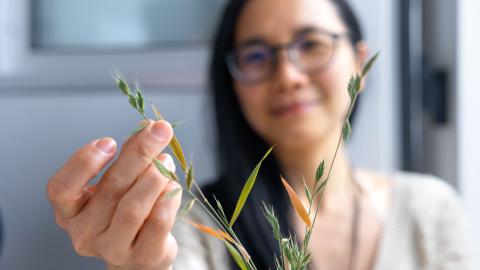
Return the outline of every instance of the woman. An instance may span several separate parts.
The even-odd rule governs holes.
[[[300,0],[279,2],[275,0],[233,0],[228,3],[216,38],[211,69],[211,80],[218,127],[220,179],[204,190],[210,196],[214,193],[223,204],[227,215],[231,214],[240,190],[249,174],[269,145],[276,145],[273,156],[266,160],[247,204],[234,227],[259,269],[274,269],[273,256],[278,253],[271,231],[260,210],[262,201],[274,206],[284,232],[294,232],[301,237],[304,227],[292,210],[279,179],[279,173],[286,177],[298,194],[303,194],[303,178],[312,186],[315,169],[324,158],[328,167],[331,163],[350,100],[346,88],[350,75],[358,73],[364,64],[368,52],[358,23],[348,4],[341,0]],[[174,217],[181,199],[161,200],[158,196],[178,187],[156,171],[149,161],[157,155],[173,171],[172,157],[160,153],[172,136],[171,126],[160,120],[127,141],[118,160],[107,170],[98,187],[83,189],[89,179],[96,175],[114,155],[115,145],[112,139],[106,138],[90,143],[76,153],[50,180],[48,194],[56,213],[57,221],[70,235],[77,252],[82,255],[100,257],[108,263],[110,269],[169,269],[174,265],[176,269],[234,269],[234,264],[220,242],[198,232],[188,224],[178,222],[171,234]],[[409,174],[382,175],[352,167],[342,144],[337,155],[311,243],[313,269],[470,269],[457,200],[452,189],[431,177]],[[212,224],[207,215],[198,209],[191,212],[191,218],[201,223]]]

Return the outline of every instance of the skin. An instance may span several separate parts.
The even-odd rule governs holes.
[[[96,176],[112,159],[116,151],[116,142],[110,138],[104,138],[88,143],[71,156],[69,160],[52,176],[48,183],[47,190],[48,197],[53,207],[58,225],[69,234],[76,252],[83,256],[93,256],[103,259],[111,270],[139,269],[143,270],[158,269],[171,269],[171,265],[177,253],[177,245],[174,238],[170,233],[180,204],[181,194],[171,199],[164,199],[160,196],[179,187],[177,183],[171,181],[158,172],[151,160],[156,157],[169,169],[174,171],[175,167],[172,158],[167,154],[161,154],[172,138],[172,129],[169,123],[162,121],[155,122],[150,122],[144,130],[128,139],[119,155],[118,159],[112,162],[97,185],[88,187],[88,182]],[[160,136],[156,135],[155,131],[159,131]]]
[[[304,193],[302,177],[312,186],[316,167],[322,159],[326,159],[327,169],[332,161],[350,101],[346,88],[351,75],[359,73],[369,52],[363,41],[354,46],[344,37],[339,42],[332,60],[326,68],[314,74],[307,74],[297,69],[288,59],[285,51],[281,52],[278,66],[272,77],[258,84],[250,85],[235,81],[235,92],[244,115],[254,130],[270,144],[277,144],[274,153],[281,165],[286,177],[299,195]],[[352,217],[352,200],[354,192],[360,197],[361,215],[357,253],[356,269],[371,269],[376,253],[378,240],[381,233],[382,223],[371,204],[371,197],[381,198],[381,205],[388,205],[390,188],[388,178],[362,169],[355,172],[367,181],[368,187],[361,187],[351,181],[351,169],[342,144],[335,161],[333,170],[322,205],[318,222],[312,237],[311,246],[313,263],[322,269],[346,269],[349,253]],[[247,3],[239,19],[235,35],[236,47],[252,39],[260,39],[273,46],[288,43],[301,28],[308,27],[320,28],[336,33],[344,33],[348,30],[339,16],[333,3],[326,0],[306,0],[284,1],[279,5],[277,0],[255,0]],[[300,110],[292,110],[282,114],[275,113],[279,108],[283,108],[296,101],[309,103]],[[298,236],[303,235],[304,225],[296,215],[292,214]],[[306,198],[302,198],[306,206]]]

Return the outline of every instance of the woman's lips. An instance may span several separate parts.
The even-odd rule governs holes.
[[[280,117],[292,114],[304,113],[312,109],[317,103],[317,101],[306,101],[302,102],[296,102],[286,105],[277,107],[273,109],[272,110],[273,115],[276,116]]]

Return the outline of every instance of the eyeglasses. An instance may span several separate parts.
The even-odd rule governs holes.
[[[291,40],[289,43],[275,46],[271,46],[260,40],[252,40],[242,45],[228,53],[226,59],[228,68],[232,76],[238,81],[247,84],[257,84],[272,76],[277,68],[279,60],[278,54],[281,50],[286,49],[289,60],[301,71],[309,74],[319,72],[328,65],[331,60],[337,45],[339,39],[348,35],[348,33],[338,34],[315,28],[304,31]]]

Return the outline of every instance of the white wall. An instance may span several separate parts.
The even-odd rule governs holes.
[[[398,6],[397,1],[389,0],[352,0],[363,26],[367,42],[372,55],[380,50],[381,55],[368,77],[366,91],[362,93],[362,100],[360,104],[357,122],[353,127],[353,135],[349,147],[354,164],[385,172],[396,171],[400,166],[400,146],[401,140],[399,130],[400,126],[399,109],[399,90],[398,67],[399,61],[398,56],[399,52],[398,33]]]
[[[479,82],[480,44],[480,32],[478,28],[480,25],[480,17],[477,15],[480,10],[480,2],[473,0],[458,1],[458,62],[458,94],[457,98],[458,118],[458,163],[460,184],[460,188],[466,203],[467,209],[470,215],[472,223],[473,239],[476,245],[475,256],[476,259],[480,258],[480,212],[478,207],[480,204],[480,172],[478,163],[480,150],[480,86]]]

